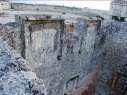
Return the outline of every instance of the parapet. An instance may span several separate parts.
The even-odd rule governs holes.
[[[20,17],[27,21],[33,21],[31,20],[37,21],[37,20],[41,21],[42,19],[42,21],[49,20],[61,20],[59,21],[63,20],[64,22],[64,20],[61,15],[55,15],[43,14],[44,15],[36,14],[30,14],[28,15],[19,15],[19,17]],[[16,14],[16,16],[17,16],[17,15]]]
[[[0,38],[0,82],[1,80],[0,88],[3,90],[0,90],[0,95],[47,95],[46,92],[47,94],[44,83],[43,84],[43,80],[37,78],[37,77],[34,71],[33,70],[23,58],[14,50],[10,47],[8,46],[6,42],[2,42],[4,41]]]
[[[38,14],[40,15],[36,14],[28,14],[30,15],[24,14],[26,15],[22,14],[24,15],[16,15],[15,18],[17,20],[15,20],[18,25],[19,25],[20,31],[20,36],[22,41],[21,41],[22,43],[21,54],[23,57],[23,58],[27,59],[26,50],[27,46],[29,45],[27,41],[26,43],[27,38],[30,42],[30,44],[31,44],[33,40],[32,39],[33,37],[31,36],[35,35],[33,33],[41,33],[43,30],[43,32],[48,31],[47,33],[49,33],[50,30],[51,31],[55,31],[54,33],[58,32],[58,34],[62,36],[64,32],[64,19],[59,15],[54,15],[44,14],[42,15]],[[40,35],[42,34],[38,34]],[[29,34],[29,38],[28,36]],[[58,39],[60,39],[59,37]],[[53,32],[50,32],[51,33]]]

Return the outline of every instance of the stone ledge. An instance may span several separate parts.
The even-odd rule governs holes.
[[[41,15],[33,14],[31,15],[20,15],[20,17],[24,19],[29,21],[30,19],[30,21],[33,20],[40,20],[38,21],[43,20],[41,21],[46,20],[66,20],[59,15],[53,15],[45,14]]]

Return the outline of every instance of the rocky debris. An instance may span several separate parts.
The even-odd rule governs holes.
[[[6,42],[2,42],[4,41],[0,38],[0,95],[46,95],[46,91],[42,80],[39,80],[36,76],[36,75],[33,70],[19,54],[10,47],[8,46]]]

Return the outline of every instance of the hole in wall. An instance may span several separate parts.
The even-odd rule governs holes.
[[[58,55],[57,58],[57,60],[61,61],[62,60],[62,56],[60,55]]]
[[[67,95],[74,91],[75,90],[79,88],[79,86],[78,85],[80,76],[78,76],[80,75],[76,76],[70,79],[66,82],[65,94],[67,94]]]
[[[82,52],[82,50],[80,48],[78,51],[78,54],[81,54]]]
[[[75,23],[69,23],[65,24],[65,28],[64,26],[66,32],[73,32],[74,30]]]

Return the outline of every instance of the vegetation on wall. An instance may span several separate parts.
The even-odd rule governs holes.
[[[124,21],[125,19],[125,17],[120,17],[120,18],[117,16],[112,16],[112,20],[120,21]]]

